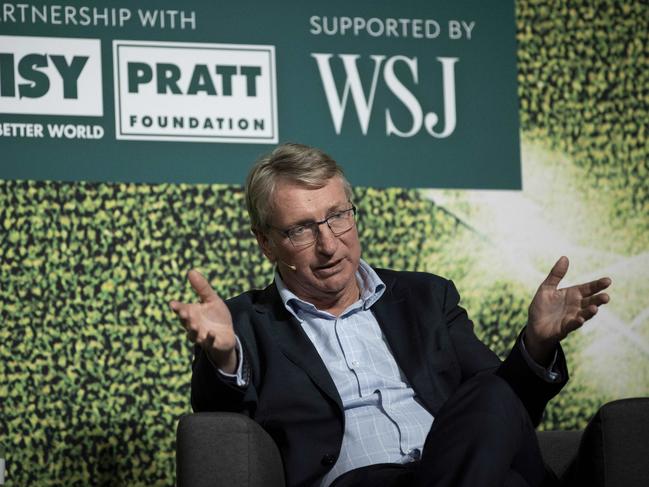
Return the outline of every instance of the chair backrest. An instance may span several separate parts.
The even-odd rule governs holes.
[[[594,487],[647,487],[649,483],[649,398],[634,398],[613,401],[602,406],[586,428],[582,437],[578,456],[574,468],[574,480],[571,485]]]

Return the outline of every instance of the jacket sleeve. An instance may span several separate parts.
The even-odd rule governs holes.
[[[520,336],[516,343],[505,360],[495,373],[506,380],[521,400],[526,408],[534,425],[537,426],[541,421],[543,412],[548,401],[557,394],[568,381],[568,372],[565,357],[562,349],[559,344],[554,368],[559,371],[560,380],[553,382],[544,379],[531,369],[524,357],[523,352],[519,343],[521,339]]]
[[[222,375],[209,359],[207,353],[197,344],[194,349],[194,360],[192,366],[191,393],[191,402],[194,412],[217,411],[237,412],[252,415],[256,409],[257,399],[256,389],[253,383],[253,363],[255,359],[254,337],[249,326],[249,314],[238,312],[231,306],[231,302],[226,302],[232,311],[235,331],[240,342],[243,353],[238,359],[242,361],[242,375],[245,382],[244,386],[237,385],[236,380]]]
[[[478,339],[474,332],[473,325],[466,312],[459,304],[460,297],[453,283],[448,281],[445,297],[443,305],[449,331],[461,368],[463,381],[479,373],[494,373],[504,379],[510,386],[521,400],[533,423],[537,426],[540,421],[547,402],[558,393],[568,380],[568,373],[564,353],[559,345],[555,368],[559,371],[561,380],[554,382],[543,379],[531,368],[523,355],[519,341],[520,337],[513,346],[505,360],[501,362],[493,352],[482,342]]]

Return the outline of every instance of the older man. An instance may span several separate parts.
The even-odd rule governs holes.
[[[170,302],[196,346],[192,383],[192,405],[196,411],[234,411],[247,413],[267,430],[280,449],[289,486],[534,486],[548,482],[533,431],[547,402],[566,383],[568,376],[559,342],[591,317],[610,298],[602,291],[611,284],[607,278],[559,290],[557,286],[569,267],[565,256],[558,260],[530,304],[528,324],[503,363],[474,335],[472,323],[459,305],[459,295],[450,281],[431,274],[374,269],[362,260],[350,187],[337,163],[320,150],[297,144],[284,144],[256,163],[246,182],[246,198],[252,229],[265,256],[277,266],[273,283],[262,291],[250,291],[224,302],[196,270],[187,276],[201,303]]]

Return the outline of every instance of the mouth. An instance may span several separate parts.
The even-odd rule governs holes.
[[[340,260],[334,261],[314,268],[314,273],[326,276],[331,275],[339,271],[342,265],[343,261],[341,258]]]

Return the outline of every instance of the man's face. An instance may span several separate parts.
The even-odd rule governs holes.
[[[314,243],[304,246],[294,246],[289,239],[277,230],[271,229],[265,234],[258,234],[258,240],[266,256],[278,265],[282,278],[289,289],[302,299],[316,305],[349,304],[358,298],[358,289],[355,277],[359,264],[361,250],[355,223],[349,230],[338,236],[334,235],[325,223],[319,226],[319,235]],[[286,230],[300,224],[324,220],[333,214],[351,207],[344,190],[343,181],[338,177],[333,177],[324,187],[317,189],[309,189],[281,179],[275,187],[272,208],[271,225],[276,228]],[[294,270],[288,266],[295,266]]]

